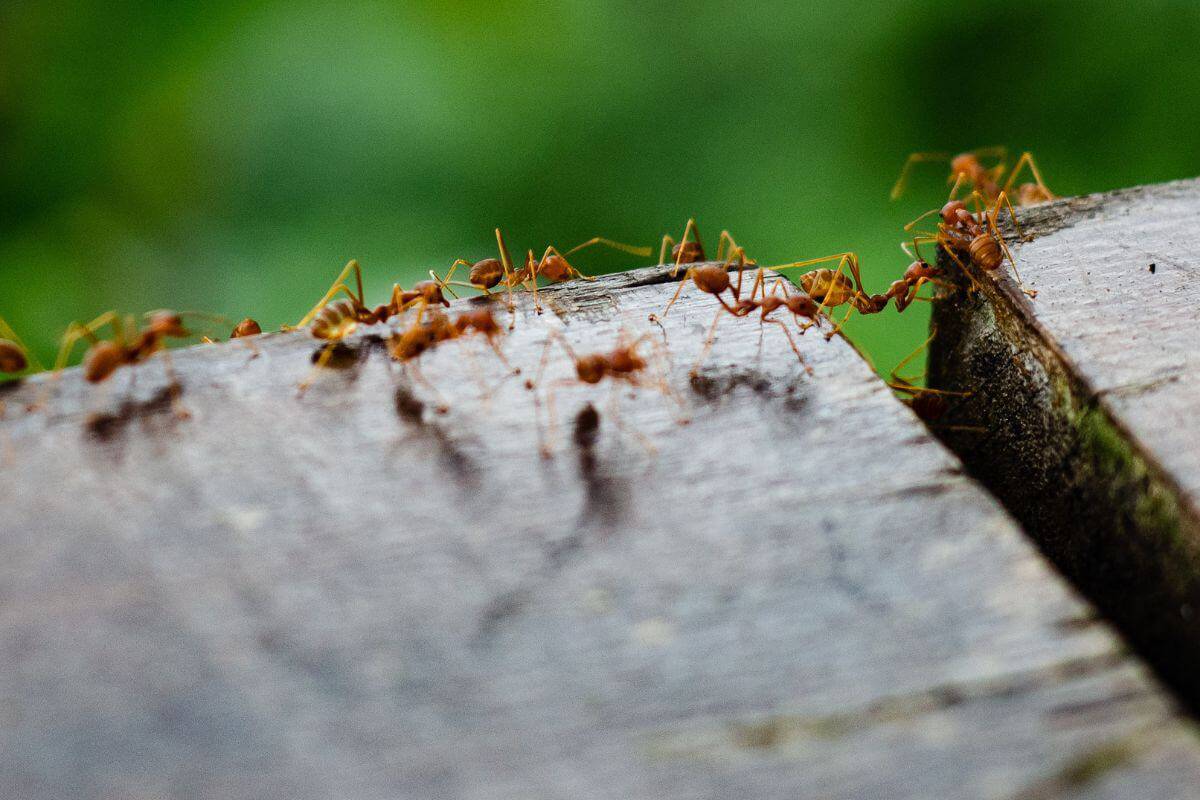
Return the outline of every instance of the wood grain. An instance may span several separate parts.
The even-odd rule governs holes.
[[[659,330],[646,322],[676,288],[660,267],[547,290],[541,317],[522,299],[514,332],[503,343],[515,377],[479,342],[450,342],[421,359],[422,380],[390,363],[378,343],[384,328],[365,329],[302,398],[295,394],[316,347],[303,332],[175,352],[189,420],[175,418],[156,362],[92,388],[73,370],[52,386],[35,379],[2,394],[9,412],[0,426],[6,479],[0,483],[0,796],[28,798],[889,798],[1192,797],[1200,775],[1196,738],[1146,671],[1044,563],[999,505],[962,474],[959,464],[886,389],[846,342],[809,333],[799,343],[815,374],[806,375],[777,329],[727,318],[701,376],[689,379],[714,303],[689,288]],[[580,351],[609,348],[622,329],[668,343],[671,393],[620,390],[615,414],[607,385],[559,389],[555,458],[539,457],[535,398],[522,381],[536,371],[549,327],[558,326]],[[600,410],[598,433],[574,430],[587,402]],[[571,364],[554,350],[544,384],[570,376]],[[44,410],[23,409],[49,392]]]

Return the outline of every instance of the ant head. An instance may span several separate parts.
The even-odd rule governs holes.
[[[262,330],[258,322],[251,318],[245,318],[235,326],[231,334],[230,338],[238,338],[262,334]]]
[[[959,220],[959,211],[966,211],[966,205],[960,200],[951,200],[942,207],[940,214],[944,223],[948,225],[955,225]]]
[[[0,373],[17,373],[22,371],[29,365],[24,349],[12,341],[5,339],[0,339]]]
[[[119,367],[123,359],[123,354],[120,347],[113,342],[101,341],[91,346],[85,355],[83,364],[84,376],[88,382],[96,383],[105,380]]]
[[[442,292],[442,284],[433,280],[425,280],[414,284],[413,290],[419,293],[420,297],[427,303],[431,305],[439,305],[449,306],[449,301],[446,300]]]
[[[569,279],[571,275],[570,267],[566,259],[560,255],[551,253],[539,264],[538,273],[544,276],[549,280],[553,282],[563,281]]]
[[[149,329],[158,336],[180,338],[184,338],[192,335],[184,326],[180,315],[171,311],[164,310],[151,313]]]
[[[902,282],[914,282],[923,277],[933,277],[936,271],[931,265],[922,258],[912,262],[905,271]]]
[[[795,293],[788,296],[786,300],[786,304],[789,310],[793,315],[805,317],[811,319],[815,318],[818,313],[818,305],[810,295],[802,293]]]

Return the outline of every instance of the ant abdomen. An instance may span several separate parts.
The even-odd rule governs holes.
[[[698,241],[684,241],[673,246],[671,250],[671,256],[674,262],[678,264],[687,264],[705,261],[705,253],[702,244]]]
[[[84,357],[83,368],[85,380],[92,383],[97,383],[105,380],[124,362],[124,354],[117,344],[107,341],[100,341],[90,347]]]
[[[471,266],[469,273],[469,282],[474,285],[486,289],[491,289],[498,285],[504,277],[504,267],[501,261],[495,258],[488,258],[477,262]]]
[[[17,373],[27,369],[28,361],[24,350],[14,342],[6,339],[0,339],[0,373]]]
[[[999,244],[991,235],[984,233],[977,236],[970,241],[968,248],[971,260],[980,267],[986,270],[995,270],[1001,266],[1003,259],[1003,254]]]
[[[356,328],[359,321],[356,306],[349,300],[339,300],[323,307],[313,319],[310,329],[311,334],[316,338],[331,341],[341,339],[348,335]]]
[[[731,285],[728,271],[720,266],[706,265],[692,269],[692,280],[701,291],[709,294],[718,295],[729,289]]]

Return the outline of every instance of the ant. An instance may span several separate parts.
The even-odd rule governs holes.
[[[64,334],[54,369],[57,376],[64,369],[76,344],[83,339],[90,343],[83,360],[83,374],[86,381],[96,384],[105,381],[122,366],[130,366],[144,362],[156,353],[162,350],[164,371],[168,379],[168,389],[178,417],[187,419],[190,415],[178,402],[180,386],[165,348],[165,340],[173,338],[187,338],[193,334],[183,326],[183,315],[203,316],[192,312],[177,313],[167,309],[147,313],[147,324],[140,328],[132,315],[123,316],[114,311],[106,312],[87,324],[72,322]],[[96,333],[107,325],[112,333],[112,339],[101,339]]]
[[[900,246],[909,257],[914,259],[906,269],[901,278],[893,282],[885,294],[872,296],[872,302],[881,310],[886,307],[888,301],[894,298],[896,311],[901,313],[916,300],[925,298],[918,297],[919,290],[926,282],[939,286],[946,286],[940,279],[943,274],[941,269],[925,260],[919,251],[918,239],[914,238],[911,251],[906,241]]]
[[[682,236],[678,243],[669,235],[663,235],[658,262],[660,265],[668,263],[666,259],[669,251],[674,267],[672,277],[678,274],[678,270],[681,265],[703,262],[706,260],[704,247],[701,241],[695,219],[689,217]],[[738,253],[744,260],[744,249],[738,246],[732,236],[727,230],[723,230],[719,236],[716,257],[717,261],[732,261],[733,254]],[[728,260],[724,257],[727,253],[731,256]]]
[[[0,374],[16,375],[25,371],[30,365],[31,359],[39,371],[43,368],[40,363],[5,320],[0,317]]]
[[[821,268],[800,274],[798,281],[803,292],[817,303],[816,314],[826,313],[830,309],[845,305],[849,306],[846,315],[824,336],[828,341],[843,328],[853,311],[857,310],[861,314],[880,313],[886,305],[885,295],[868,295],[863,289],[859,257],[855,252],[846,252],[772,267],[774,271],[794,269],[838,260],[837,269]],[[844,271],[848,266],[851,274],[847,276]]]
[[[902,376],[900,371],[923,352],[936,337],[936,327],[931,327],[930,335],[918,348],[901,360],[891,372],[887,384],[891,389],[908,396],[900,399],[925,423],[934,423],[944,417],[951,409],[948,397],[969,397],[973,392],[935,389],[919,386],[916,379]]]
[[[497,340],[502,334],[502,329],[490,308],[479,308],[462,311],[453,318],[436,308],[422,308],[411,325],[392,334],[387,343],[388,349],[393,360],[411,364],[417,369],[415,362],[421,355],[443,342],[473,335],[483,336],[502,363],[515,375],[520,373],[520,368],[513,368],[500,348]],[[441,413],[445,413],[446,407],[444,403],[438,408]],[[433,388],[417,371],[417,377]]]
[[[996,223],[1002,206],[1007,208],[1018,238],[1024,239],[1015,211],[1005,194],[1001,192],[1000,199],[991,209],[978,212],[983,221],[970,212],[963,200],[951,199],[942,207],[925,213],[905,226],[905,231],[911,231],[920,220],[933,214],[940,216],[937,233],[921,232],[915,241],[934,242],[953,259],[968,277],[975,288],[980,288],[978,282],[963,263],[961,255],[983,270],[989,272],[1000,269],[1006,257],[1012,266],[1019,287],[1030,298],[1036,297],[1037,292],[1025,286],[1010,250]],[[975,193],[978,208],[979,194]]]
[[[965,181],[990,204],[995,202],[1003,195],[1013,197],[1013,186],[1022,170],[1028,167],[1035,181],[1017,185],[1016,194],[1019,206],[1033,205],[1055,199],[1055,195],[1046,187],[1032,154],[1024,151],[1011,172],[1007,170],[1007,147],[986,147],[952,156],[947,153],[913,153],[909,156],[891,193],[892,200],[898,199],[904,192],[910,171],[919,162],[950,162],[951,171],[946,183],[955,185],[950,197],[954,200],[960,184]],[[983,166],[982,159],[995,157],[999,161],[989,169]],[[1007,172],[1008,176],[1002,187],[999,182]]]
[[[546,340],[537,378],[526,383],[526,387],[532,389],[540,385],[552,345],[557,341],[573,363],[575,374],[573,378],[562,378],[551,383],[546,392],[549,420],[549,434],[540,447],[543,457],[550,458],[553,454],[552,442],[556,425],[555,418],[554,387],[580,384],[597,385],[607,377],[612,384],[609,412],[614,422],[620,429],[625,430],[618,413],[618,389],[622,382],[633,387],[651,385],[667,397],[674,397],[661,366],[656,380],[648,384],[642,377],[650,364],[637,350],[647,340],[653,345],[658,345],[648,332],[630,342],[624,331],[619,332],[616,346],[610,351],[578,355],[561,332],[552,330]],[[657,448],[641,433],[635,430],[633,432],[647,452],[654,456]]]
[[[351,259],[323,297],[294,327],[299,328],[311,323],[309,331],[314,338],[327,342],[310,374],[299,386],[300,394],[306,391],[320,369],[326,366],[334,353],[336,344],[350,336],[360,324],[382,323],[414,306],[449,305],[442,292],[443,284],[435,280],[420,281],[410,290],[405,290],[395,283],[389,303],[372,308],[366,307],[362,279],[362,271],[358,261]],[[355,279],[355,289],[351,289],[345,281],[352,273]],[[347,296],[339,300],[332,300],[340,292]]]
[[[527,251],[525,262],[519,269],[515,268],[501,232],[498,227],[495,231],[500,259],[489,258],[473,263],[463,259],[455,260],[445,278],[439,278],[434,272],[430,272],[431,277],[442,286],[455,285],[478,289],[490,295],[490,290],[503,283],[509,295],[509,311],[513,311],[512,289],[521,284],[532,291],[536,311],[539,315],[543,311],[538,298],[538,278],[543,277],[551,283],[564,282],[575,278],[592,281],[597,278],[582,273],[568,261],[567,256],[589,247],[599,244],[638,256],[650,256],[650,248],[632,246],[601,237],[594,237],[570,249],[564,254],[551,245],[547,247],[540,259],[536,258],[532,249]],[[452,282],[453,272],[461,265],[469,268],[468,283]]]

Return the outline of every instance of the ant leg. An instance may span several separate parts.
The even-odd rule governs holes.
[[[693,279],[694,270],[690,267],[685,273],[683,277],[679,282],[678,288],[660,316],[655,318],[665,318],[670,309],[678,299],[684,287],[688,281]]]
[[[696,240],[699,241],[699,235],[694,218],[689,218],[685,228],[684,233],[679,243],[679,254],[677,255],[672,273],[672,278],[676,275],[681,264],[681,261],[685,247],[689,240],[689,235],[695,236]]]
[[[565,255],[570,255],[578,251],[597,244],[601,244],[605,246],[616,250],[643,257],[649,257],[652,251],[650,247],[640,247],[622,243],[602,237],[594,237],[567,251]]]
[[[510,314],[510,320],[508,328],[511,332],[515,326],[515,306],[512,289],[514,283],[512,261],[501,232],[497,226],[494,230],[501,262],[507,299],[507,308]]]
[[[619,409],[619,384],[615,379],[610,381],[612,385],[608,405],[609,415],[616,427],[623,433],[632,433],[652,459],[657,457],[657,449],[647,436],[631,425],[627,425],[622,421]]]
[[[907,232],[911,232],[917,223],[929,216],[940,213],[940,209],[935,208],[928,211],[919,216],[905,225],[903,229]]]
[[[789,344],[807,373],[812,376],[813,372],[811,367],[800,351],[787,326],[783,321],[773,318],[769,318],[762,321],[765,322],[778,325],[786,337]]]
[[[308,324],[316,315],[327,304],[336,296],[338,292],[342,291],[360,306],[364,304],[361,270],[357,260],[353,259],[348,262],[330,288],[318,303],[293,327],[300,328]],[[352,272],[355,277],[357,289],[357,295],[344,283]]]
[[[982,286],[959,257],[951,243],[947,234],[942,230],[935,237],[921,240],[935,243],[939,248],[949,256],[960,269],[968,279],[974,291],[982,290]]]
[[[895,200],[901,196],[905,190],[911,170],[918,163],[950,161],[950,153],[918,152],[909,155],[901,171],[899,176],[890,193],[890,199]]]
[[[722,230],[718,239],[716,255],[716,260],[721,261],[724,255],[736,251],[741,251],[744,249],[739,247],[730,233],[726,230]]]
[[[1031,153],[1026,150],[1022,155],[1014,167],[1002,189],[1003,193],[1008,193],[1014,184],[1017,176],[1026,165],[1032,174],[1036,183],[1050,198],[1055,197],[1045,184],[1038,168]]]
[[[664,235],[662,241],[660,249],[659,264],[664,266],[667,253],[675,246],[675,242],[673,238],[668,235]]]
[[[989,218],[985,216],[991,234],[996,238],[1012,266],[1017,283],[1022,292],[1032,299],[1037,296],[1037,291],[1026,287],[1020,275],[1014,258],[1004,238],[1001,234],[996,223],[996,215]],[[1008,201],[1007,195],[1002,192],[997,202],[997,210],[1001,199],[1008,204],[1010,215],[1019,234],[1020,229],[1016,222],[1016,217],[1011,205]]]

